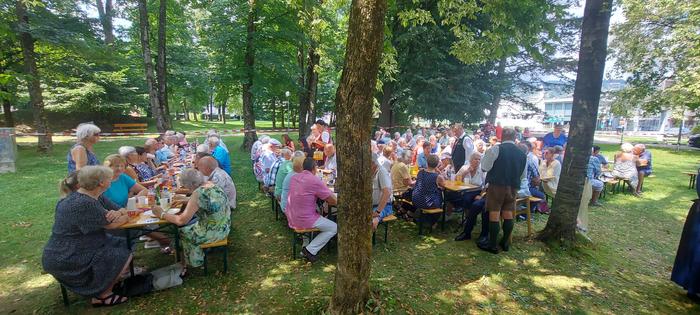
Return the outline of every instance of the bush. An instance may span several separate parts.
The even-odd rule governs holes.
[[[691,134],[695,135],[696,134],[700,134],[700,125],[696,125],[696,126],[692,128],[691,133]]]

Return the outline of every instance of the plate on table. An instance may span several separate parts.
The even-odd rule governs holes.
[[[178,208],[171,208],[166,212],[169,214],[176,214],[181,210]]]

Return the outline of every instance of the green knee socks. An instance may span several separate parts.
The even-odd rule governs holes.
[[[488,244],[489,248],[497,248],[497,241],[500,230],[500,224],[497,220],[496,222],[490,221],[489,224],[489,242]]]
[[[500,243],[503,250],[507,251],[509,250],[510,242],[510,237],[512,233],[514,226],[514,220],[512,219],[504,219],[503,222],[503,231],[504,233],[503,238]]]

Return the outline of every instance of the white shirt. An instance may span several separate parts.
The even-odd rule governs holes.
[[[263,143],[259,140],[256,140],[252,146],[251,151],[251,160],[255,160],[259,149],[262,144]]]
[[[549,166],[547,166],[546,160],[542,160],[539,167],[540,178],[547,179],[547,181],[543,181],[543,185],[545,192],[553,196],[556,194],[558,183],[560,177],[561,169],[561,165],[558,160],[553,160]]]
[[[473,177],[468,170],[470,165],[467,163],[459,169],[456,175],[458,176],[462,176],[463,180],[462,181],[469,184],[479,186],[483,186],[485,182],[486,173],[480,168],[482,167],[478,167]]]
[[[383,167],[379,167],[376,174],[373,179],[373,190],[372,197],[373,205],[378,205],[381,198],[382,192],[384,188],[388,188],[390,192],[393,190],[392,185],[391,178],[388,171],[386,171]],[[387,204],[390,204],[393,198],[392,194],[390,193],[389,200],[388,198]],[[382,209],[378,209],[379,211],[384,210]]]
[[[463,139],[462,144],[464,148],[465,152],[465,161],[469,161],[474,151],[474,146],[473,141],[469,135],[463,134]]]
[[[265,174],[268,174],[274,163],[278,158],[277,157],[272,151],[264,151],[261,157],[262,167],[263,165],[263,170]]]
[[[386,158],[384,155],[380,155],[377,159],[378,163],[388,172],[392,171],[391,170],[391,167],[393,163],[390,159]]]
[[[331,142],[330,141],[330,135],[327,131],[323,131],[321,135],[321,138],[322,142],[327,143]]]
[[[335,170],[337,169],[337,165],[336,154],[332,154],[334,155],[327,157],[326,162],[324,166],[325,169],[330,170]]]
[[[236,189],[232,179],[223,169],[217,167],[211,174],[208,179],[224,190],[228,198],[228,203],[230,208],[236,208]]]

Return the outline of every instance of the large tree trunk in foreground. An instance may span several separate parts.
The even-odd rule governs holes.
[[[18,21],[19,35],[19,39],[22,49],[24,65],[24,70],[27,77],[28,90],[30,98],[30,103],[33,113],[35,131],[40,134],[38,137],[38,151],[43,153],[50,152],[52,148],[52,138],[49,132],[48,123],[44,109],[44,105],[40,77],[37,66],[34,45],[34,39],[29,32],[29,20],[27,12],[27,8],[23,0],[17,0],[15,9]]]
[[[138,0],[139,16],[139,26],[145,74],[145,77],[149,94],[149,102],[152,115],[155,120],[157,129],[160,133],[167,131],[167,125],[164,116],[164,114],[160,109],[158,97],[158,92],[154,76],[153,64],[150,47],[150,30],[146,0]]]
[[[167,17],[167,0],[160,0],[159,3],[158,30],[158,36],[157,40],[158,50],[156,69],[158,88],[158,102],[159,110],[163,113],[163,117],[166,129],[171,129],[171,120],[169,116],[167,85],[166,37]]]
[[[253,42],[256,29],[255,25],[256,15],[256,0],[248,0],[249,4],[249,10],[247,24],[246,49],[245,55],[246,77],[242,85],[243,111],[243,116],[245,133],[245,137],[242,146],[246,151],[250,151],[254,142],[257,140],[257,135],[255,129],[255,116],[253,108],[253,96],[252,92],[254,71],[254,44]]]
[[[371,265],[371,217],[371,168],[370,144],[373,98],[382,48],[384,29],[384,18],[386,11],[386,0],[353,0],[350,13],[347,44],[343,73],[336,95],[336,104],[338,119],[337,141],[339,170],[338,174],[340,195],[338,210],[338,255],[334,289],[329,309],[331,314],[357,314],[361,312],[369,296],[369,280]]]
[[[559,240],[570,241],[575,241],[576,220],[583,190],[588,162],[591,152],[607,52],[607,39],[612,6],[612,0],[587,0],[584,13],[577,76],[573,99],[572,117],[571,126],[559,183],[551,212],[545,229],[540,233],[539,238],[544,241],[555,241]]]
[[[112,19],[113,15],[113,0],[107,0],[104,2],[101,0],[96,0],[96,5],[98,12],[99,19],[103,28],[104,37],[104,41],[106,45],[113,45],[115,39],[113,31],[113,23]]]

